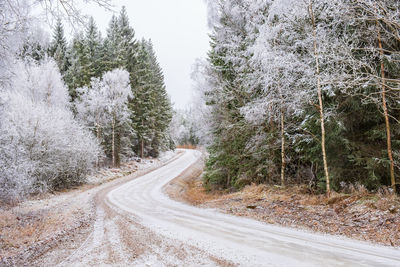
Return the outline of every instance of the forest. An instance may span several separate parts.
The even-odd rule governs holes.
[[[399,189],[400,159],[400,101],[400,2],[396,0],[313,0],[307,1],[285,0],[252,1],[248,0],[210,1],[211,46],[207,59],[197,63],[194,73],[199,99],[194,106],[205,116],[203,126],[195,131],[196,136],[208,136],[198,141],[209,145],[209,156],[203,181],[207,189],[221,189],[238,190],[251,183],[283,186],[291,184],[305,185],[313,192],[327,193],[344,190],[350,186],[358,185],[374,191],[387,185],[392,192]]]
[[[358,185],[374,191],[384,187],[399,191],[400,150],[400,2],[387,0],[306,0],[229,0],[209,1],[210,50],[206,59],[200,59],[193,65],[193,77],[196,93],[188,110],[174,110],[166,90],[163,73],[150,39],[137,40],[125,8],[112,17],[103,38],[93,17],[81,24],[72,4],[66,19],[53,10],[47,1],[1,1],[0,81],[0,199],[22,198],[30,194],[65,188],[81,183],[92,169],[104,166],[120,167],[121,162],[137,157],[156,157],[163,151],[174,149],[177,144],[187,144],[207,147],[209,153],[203,178],[206,189],[238,190],[251,183],[284,186],[292,184],[306,185],[312,192],[329,193]],[[33,15],[32,7],[44,6],[54,19],[51,38]],[[68,41],[63,23],[80,25]]]
[[[118,16],[113,16],[108,27],[106,36],[102,37],[94,19],[90,18],[84,23],[76,23],[79,27],[71,41],[67,41],[62,20],[73,23],[72,19],[80,20],[84,17],[70,15],[67,21],[51,8],[46,9],[55,19],[51,38],[33,15],[32,6],[43,7],[42,1],[1,1],[0,6],[0,56],[0,200],[10,201],[23,198],[31,194],[68,188],[84,182],[87,174],[96,168],[104,166],[119,167],[121,162],[138,157],[157,157],[162,152],[175,147],[170,135],[169,125],[173,114],[171,101],[166,91],[163,73],[156,56],[151,40],[136,40],[134,29],[130,26],[126,9],[122,8]],[[64,13],[70,14],[74,10],[65,9]]]

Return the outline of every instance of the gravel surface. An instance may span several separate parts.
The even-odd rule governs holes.
[[[43,207],[44,203],[48,203],[48,211],[59,210],[66,222],[66,226],[73,226],[68,217],[72,222],[87,221],[84,225],[72,227],[70,231],[68,227],[60,227],[67,233],[52,238],[53,242],[35,243],[37,252],[26,258],[24,252],[2,261],[4,265],[27,266],[322,266],[400,266],[400,250],[342,238],[311,233],[272,225],[249,219],[221,213],[214,209],[199,208],[173,200],[164,194],[173,192],[178,197],[185,188],[185,183],[176,183],[198,175],[201,170],[201,152],[193,150],[179,150],[172,159],[159,162],[158,166],[150,165],[127,176],[107,182],[89,189],[82,189],[67,193],[52,199],[43,200],[32,206]]]
[[[177,160],[157,170],[114,189],[107,194],[106,198],[111,209],[123,211],[137,218],[138,222],[150,229],[164,240],[174,240],[179,244],[183,243],[185,247],[193,247],[204,252],[202,258],[209,258],[216,257],[222,262],[227,262],[239,266],[322,266],[385,266],[400,266],[400,250],[347,239],[305,232],[267,224],[253,220],[224,214],[212,209],[201,209],[171,199],[164,194],[165,188],[176,177],[184,176],[192,167],[196,166],[202,154],[193,150],[185,150],[184,154]],[[192,262],[185,258],[183,262],[187,266],[199,266],[202,262]],[[149,262],[153,266],[159,266],[159,262]],[[174,256],[166,253],[166,259]],[[166,262],[162,261],[166,265],[170,264]]]
[[[55,265],[71,252],[78,248],[87,238],[92,233],[98,210],[96,200],[101,193],[109,188],[136,178],[167,163],[179,155],[170,152],[165,154],[159,159],[149,159],[143,160],[139,163],[135,161],[126,163],[119,169],[103,169],[88,177],[88,183],[73,190],[42,195],[23,202],[15,206],[0,206],[0,266],[51,266]]]

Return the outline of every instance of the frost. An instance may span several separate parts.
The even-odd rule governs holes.
[[[16,65],[14,72],[21,75],[12,77],[10,85],[1,96],[3,104],[1,112],[0,137],[0,198],[6,199],[22,197],[29,193],[66,187],[83,181],[86,173],[90,170],[100,154],[99,146],[90,133],[86,130],[74,119],[68,104],[67,90],[61,79],[57,68],[52,60],[46,60],[39,64],[19,61]]]

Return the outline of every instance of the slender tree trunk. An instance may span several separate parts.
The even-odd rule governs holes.
[[[317,83],[318,97],[319,103],[319,107],[321,130],[321,143],[323,159],[325,177],[326,181],[326,185],[327,195],[329,196],[331,192],[327,157],[326,152],[325,130],[324,113],[322,95],[321,82],[319,62],[319,54],[317,46],[316,27],[315,18],[313,10],[313,0],[309,0],[309,10],[312,22],[313,29],[314,49],[314,53],[316,65]]]
[[[284,114],[282,109],[281,111],[281,186],[284,187],[285,185],[285,169],[286,165],[285,154],[285,129],[284,118],[285,120]]]
[[[100,126],[97,122],[96,124],[96,135],[97,139],[99,142],[100,143],[101,134],[100,130],[101,132]],[[99,168],[99,160],[97,157],[96,162],[96,168]]]
[[[117,123],[116,121],[116,125],[119,125],[115,127],[115,167],[119,168],[120,166],[120,160],[121,142],[121,124],[120,126],[118,121]]]
[[[144,141],[142,137],[141,142],[141,158],[144,158]]]
[[[382,90],[381,94],[382,100],[382,105],[384,113],[386,128],[387,143],[387,147],[388,157],[390,161],[390,169],[391,185],[395,193],[396,191],[396,184],[394,170],[394,163],[392,151],[391,132],[391,131],[388,108],[387,109],[386,91],[385,68],[384,62],[383,59],[384,55],[379,24],[378,20],[376,20],[378,37],[378,42],[380,51],[381,59],[381,82],[382,86],[381,90]]]
[[[112,125],[112,163],[113,167],[116,167],[115,149],[115,119],[113,116]]]
[[[281,186],[284,187],[285,187],[285,169],[286,165],[285,154],[285,123],[284,104],[284,99],[280,85],[280,83],[278,83],[279,90],[281,102],[280,105],[280,111],[281,119],[280,117],[281,123],[281,170]]]
[[[144,139],[142,135],[141,140],[141,147],[140,145],[141,149],[141,158],[144,158]],[[143,131],[144,122],[143,124],[143,118],[141,122],[142,128]]]

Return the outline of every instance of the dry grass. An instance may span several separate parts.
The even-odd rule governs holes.
[[[185,192],[184,196],[183,196],[186,201],[193,205],[198,205],[208,201],[211,201],[218,198],[218,195],[207,193],[205,189],[202,185],[202,181],[198,179],[190,181],[187,182],[187,189]]]
[[[242,191],[228,194],[208,193],[202,188],[201,180],[197,179],[185,182],[187,190],[184,194],[189,203],[203,207],[216,208],[231,214],[253,218],[264,222],[298,228],[307,229],[317,232],[327,233],[394,246],[400,246],[400,198],[391,193],[389,189],[383,189],[373,195],[361,186],[355,186],[347,193],[332,193],[330,197],[323,195],[313,195],[303,186],[290,186],[283,188],[279,186],[255,185],[246,186]]]
[[[82,185],[72,189],[65,189],[52,194],[50,193],[34,196],[28,201],[19,203],[14,203],[8,206],[4,205],[0,205],[0,267],[2,258],[7,258],[14,257],[21,254],[24,250],[41,242],[46,242],[61,234],[69,229],[75,229],[88,219],[88,214],[83,210],[89,207],[89,199],[81,193],[95,188],[101,184],[132,173],[138,170],[137,162],[129,162],[122,165],[120,169],[110,169],[106,168],[99,171],[94,176],[90,178],[90,183]],[[75,197],[80,195],[80,199]]]
[[[60,213],[57,211],[51,212],[43,210],[35,211],[29,211],[25,210],[17,211],[14,208],[6,211],[2,210],[0,217],[0,237],[1,235],[0,244],[0,258],[12,256],[22,248],[27,247],[41,240],[44,240],[52,235],[56,231],[61,229],[69,220],[69,215]]]
[[[186,144],[184,145],[178,145],[177,148],[180,149],[191,149],[196,150],[197,148],[197,146],[190,144]]]

